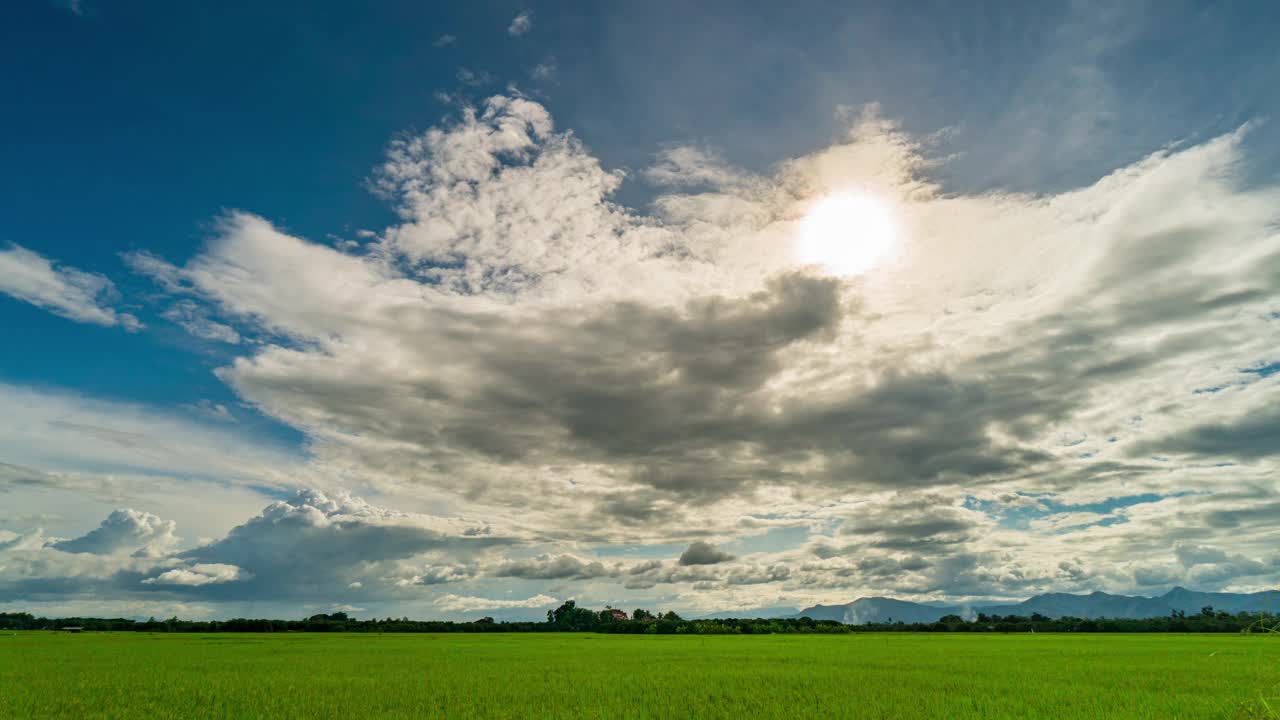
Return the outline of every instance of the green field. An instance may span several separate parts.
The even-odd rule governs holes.
[[[626,636],[585,634],[393,635],[356,634],[200,635],[122,633],[0,633],[0,718],[122,718],[480,718],[1011,718],[1271,718],[1259,698],[1280,695],[1280,641],[1258,635],[940,635],[894,634],[738,636]]]

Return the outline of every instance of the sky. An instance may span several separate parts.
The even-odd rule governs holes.
[[[530,619],[563,601],[698,613],[839,603],[874,594],[919,601],[1011,600],[1045,592],[1161,593],[1175,586],[1246,592],[1280,585],[1280,92],[1280,9],[1273,3],[770,2],[170,3],[105,0],[20,0],[0,12],[0,612],[190,617],[293,616],[342,610],[365,617]]]

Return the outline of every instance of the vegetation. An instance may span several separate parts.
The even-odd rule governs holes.
[[[119,720],[205,717],[352,718],[886,718],[917,719],[1038,718],[1073,719],[1267,718],[1259,701],[1280,682],[1280,643],[1258,635],[885,634],[734,636],[628,636],[587,633],[503,634],[265,634],[67,633],[0,631],[0,718],[115,718]]]
[[[0,630],[54,630],[71,626],[97,631],[186,632],[206,633],[227,632],[414,632],[422,633],[533,632],[590,632],[620,634],[822,634],[883,632],[1188,633],[1229,633],[1266,631],[1276,622],[1268,614],[1244,613],[1230,614],[1207,607],[1194,616],[1175,611],[1171,616],[1145,619],[1110,619],[1050,618],[1037,614],[1027,617],[978,614],[972,621],[953,614],[933,623],[886,623],[846,625],[830,620],[814,620],[806,617],[781,619],[715,619],[685,620],[674,612],[654,613],[638,608],[626,619],[618,619],[611,608],[597,611],[578,607],[572,599],[547,614],[546,622],[497,622],[487,616],[472,622],[424,621],[396,618],[357,620],[342,612],[314,615],[302,620],[236,619],[222,621],[158,620],[137,621],[123,618],[38,618],[26,613],[0,613]]]

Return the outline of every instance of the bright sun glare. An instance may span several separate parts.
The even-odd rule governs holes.
[[[796,248],[797,260],[802,264],[819,266],[831,274],[849,276],[866,272],[886,258],[892,250],[896,241],[896,231],[888,207],[881,201],[861,193],[843,193],[826,197],[815,204],[805,216]]]

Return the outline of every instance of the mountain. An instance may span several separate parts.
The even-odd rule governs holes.
[[[1241,611],[1257,612],[1262,611],[1280,613],[1280,591],[1275,590],[1244,594],[1213,592],[1201,592],[1191,591],[1181,587],[1176,587],[1159,598],[1172,608],[1189,614],[1199,612],[1203,607],[1211,606],[1216,610],[1223,610],[1233,613]]]
[[[765,607],[733,611],[723,611],[697,616],[693,619],[763,619],[796,617],[797,609],[793,606],[779,606],[775,607]]]
[[[848,624],[884,623],[889,622],[922,623],[934,622],[948,614],[961,614],[961,610],[956,606],[942,605],[930,605],[881,597],[862,598],[843,606],[816,606],[823,609],[823,617],[812,615],[815,619],[833,619]],[[800,615],[806,615],[808,611],[802,611]]]
[[[1160,598],[1114,595],[1101,592],[1094,592],[1086,595],[1075,595],[1064,593],[1054,593],[1039,595],[1016,604],[983,606],[974,610],[993,615],[1010,615],[1029,616],[1036,613],[1049,617],[1067,616],[1090,619],[1101,618],[1133,618],[1156,617],[1169,615],[1173,609]]]
[[[1141,618],[1166,616],[1177,610],[1190,614],[1197,613],[1206,606],[1229,612],[1280,612],[1280,591],[1266,591],[1246,594],[1198,592],[1176,587],[1164,595],[1155,597],[1115,595],[1101,592],[1077,595],[1062,593],[1041,594],[1017,603],[964,605],[926,604],[881,597],[861,598],[845,605],[816,605],[805,609],[793,617],[810,617],[816,620],[834,620],[848,624],[900,622],[907,623],[929,623],[951,614],[972,619],[976,614],[1029,616],[1038,613],[1047,617],[1110,618]]]

